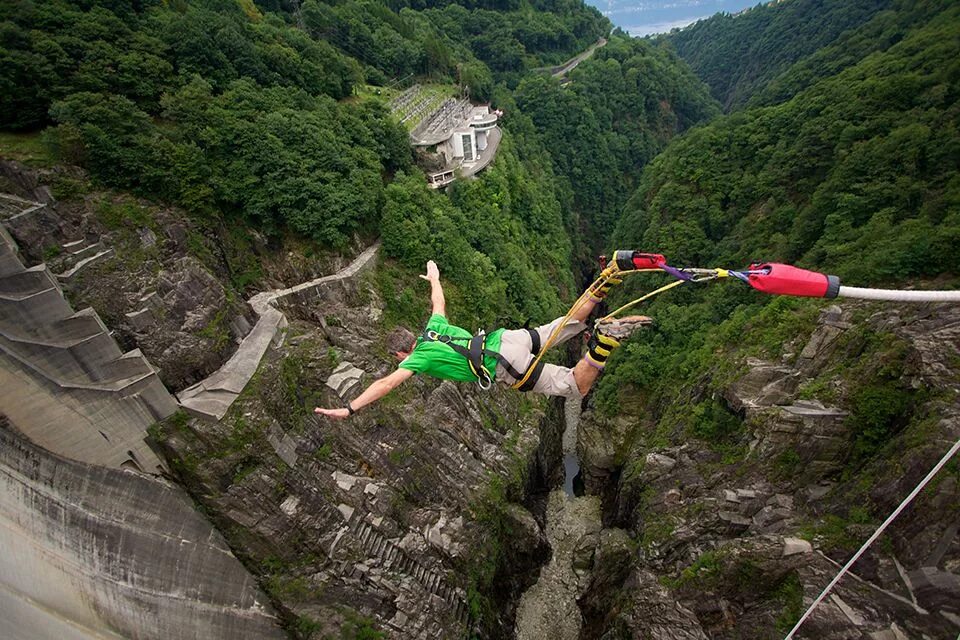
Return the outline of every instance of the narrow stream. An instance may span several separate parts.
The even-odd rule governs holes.
[[[580,463],[577,453],[577,431],[582,407],[582,403],[580,399],[567,398],[564,405],[565,427],[562,439],[563,462],[564,468],[564,493],[569,497],[582,496],[584,492],[584,485],[580,471]]]
[[[581,405],[580,400],[567,400],[565,407],[565,427],[563,443],[565,477],[563,489],[553,490],[549,497],[546,516],[546,535],[552,550],[551,559],[541,570],[537,581],[521,597],[517,612],[515,631],[517,640],[575,640],[579,637],[583,621],[577,600],[589,583],[592,555],[598,541],[601,527],[601,504],[598,496],[584,496],[576,445]]]

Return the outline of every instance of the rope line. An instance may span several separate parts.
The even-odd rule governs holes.
[[[626,272],[621,272],[614,265],[603,270],[600,275],[584,292],[574,303],[557,327],[542,346],[539,352],[526,371],[522,378],[514,383],[511,387],[518,389],[525,384],[548,349],[553,345],[563,328],[569,323],[570,319],[589,299],[591,293],[603,285],[611,278]]]
[[[599,276],[574,303],[544,344],[522,378],[512,386],[518,388],[525,384],[548,349],[552,346],[563,329],[590,298],[592,292],[600,288],[612,278],[630,273],[659,271],[674,276],[676,280],[625,304],[598,320],[597,324],[610,320],[620,313],[648,299],[688,282],[702,282],[715,279],[731,277],[750,286],[750,276],[768,274],[763,268],[740,271],[724,269],[677,268],[661,263],[658,268],[646,269],[621,270],[614,264],[603,270]],[[960,448],[959,439],[933,468],[864,543],[823,590],[799,619],[783,640],[793,640],[795,634],[816,608],[873,543],[927,485]],[[840,286],[837,296],[845,297],[897,301],[960,301],[960,291],[918,291],[874,289]]]
[[[960,448],[960,440],[958,440],[925,477],[876,530],[845,565],[814,601],[783,640],[792,640],[797,631],[818,605],[822,602],[832,589],[870,546],[899,515],[950,459]]]
[[[917,302],[955,302],[960,301],[960,291],[900,290],[865,288],[845,286],[839,286],[838,297],[844,297],[875,300]]]
[[[662,287],[661,287],[634,300],[623,305],[614,311],[600,319],[598,323],[613,319],[618,314],[631,307],[657,295],[673,288],[684,284],[691,280],[675,280]]]

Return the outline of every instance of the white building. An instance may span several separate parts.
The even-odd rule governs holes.
[[[492,160],[498,147],[502,133],[497,124],[501,113],[490,109],[487,105],[475,106],[464,100],[459,101],[450,99],[411,133],[412,144],[436,155],[442,169],[428,173],[428,181],[432,187],[439,188],[447,185],[457,177],[470,177],[485,168]]]

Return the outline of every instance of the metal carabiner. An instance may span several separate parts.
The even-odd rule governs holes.
[[[719,275],[716,269],[694,268],[683,268],[679,271],[686,273],[691,274],[690,282],[702,282],[717,279]]]

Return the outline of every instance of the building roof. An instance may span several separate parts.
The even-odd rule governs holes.
[[[413,130],[410,135],[412,146],[430,146],[441,143],[450,138],[456,130],[479,126],[489,127],[496,123],[498,116],[495,112],[491,112],[487,105],[477,106],[472,105],[468,100],[457,100],[451,98]]]

